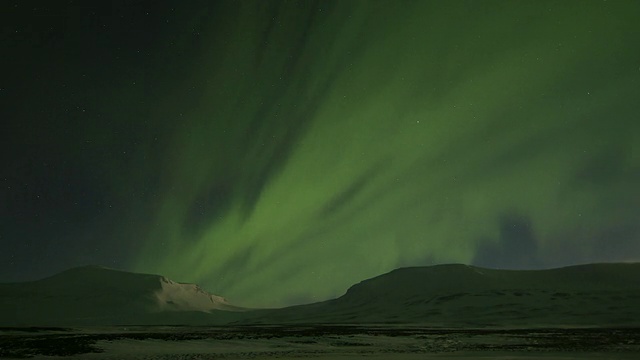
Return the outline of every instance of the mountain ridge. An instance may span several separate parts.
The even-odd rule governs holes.
[[[461,264],[445,264],[432,266],[399,268],[353,285],[342,296],[325,301],[276,309],[244,309],[230,304],[221,296],[210,294],[195,284],[179,283],[160,275],[134,273],[97,266],[86,266],[73,268],[43,279],[22,283],[0,284],[0,324],[24,326],[43,325],[200,325],[321,324],[419,324],[435,327],[479,327],[612,326],[640,326],[640,267],[640,263],[599,263],[540,270],[499,270]]]
[[[559,326],[563,325],[596,326],[604,325],[619,326],[640,326],[640,310],[635,304],[640,302],[640,263],[602,263],[577,265],[543,270],[498,270],[460,264],[448,264],[425,267],[412,267],[396,269],[389,272],[360,282],[350,287],[345,294],[335,299],[262,313],[246,322],[264,323],[418,323],[433,326]]]

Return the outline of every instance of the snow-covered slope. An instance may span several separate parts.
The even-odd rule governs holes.
[[[464,265],[442,265],[427,267],[402,268],[362,282],[351,287],[343,297],[315,304],[292,307],[269,312],[256,312],[248,322],[259,323],[416,323],[434,326],[603,326],[640,325],[640,264],[592,264],[547,270],[527,271],[494,270]]]
[[[121,324],[204,323],[215,321],[215,317],[224,317],[224,312],[245,310],[229,304],[224,298],[207,293],[196,285],[178,283],[161,276],[126,272],[95,266],[88,266],[68,270],[48,278],[31,282],[7,284],[0,284],[0,326],[19,325],[98,325]]]

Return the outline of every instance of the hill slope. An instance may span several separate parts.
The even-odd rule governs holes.
[[[94,266],[88,266],[68,270],[48,278],[31,282],[7,284],[0,284],[0,322],[1,326],[18,325],[96,325],[172,323],[207,323],[211,321],[212,313],[219,315],[225,312],[244,310],[227,303],[224,298],[207,293],[194,284],[177,283],[162,276],[132,273]]]
[[[267,312],[254,312],[254,317],[247,322],[264,323],[415,323],[435,326],[640,326],[640,264],[590,264],[549,270],[523,271],[495,270],[463,265],[442,265],[427,267],[402,268],[362,282],[353,286],[341,298],[319,303],[293,307]]]

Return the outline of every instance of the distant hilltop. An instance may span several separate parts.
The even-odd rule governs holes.
[[[266,310],[245,309],[230,304],[222,297],[210,294],[196,285],[178,283],[159,275],[138,274],[94,266],[75,268],[38,281],[0,285],[0,322],[3,326],[70,325],[180,325],[265,324],[417,324],[436,327],[534,327],[557,326],[640,326],[640,263],[609,263],[580,265],[546,270],[497,270],[458,264],[403,268],[363,281],[353,286],[342,297],[318,303]]]
[[[354,323],[380,324],[395,323],[419,323],[427,326],[456,327],[516,326],[521,327],[570,326],[640,326],[640,274],[640,263],[611,263],[582,265],[546,270],[498,270],[458,264],[403,268],[363,281],[353,286],[342,296],[336,299],[315,304],[286,308],[279,311],[265,313],[263,317],[252,318],[251,322],[278,323]]]
[[[189,323],[197,322],[202,314],[244,311],[245,309],[230,304],[222,297],[210,294],[194,284],[178,283],[159,275],[141,274],[121,271],[99,266],[84,266],[67,270],[45,279],[29,282],[6,284],[0,284],[0,325],[103,325],[136,324]]]

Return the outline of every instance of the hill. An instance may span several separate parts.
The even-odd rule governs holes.
[[[249,323],[377,323],[420,324],[430,326],[457,327],[512,326],[540,327],[552,326],[640,326],[640,275],[640,264],[616,264],[592,264],[545,270],[497,270],[457,264],[423,267],[401,268],[352,286],[342,297],[319,303],[292,307],[269,312],[255,312]]]
[[[210,294],[193,284],[177,283],[159,275],[137,274],[93,266],[72,269],[39,281],[0,285],[0,326],[132,325],[317,324],[413,324],[432,327],[557,327],[598,326],[603,327],[640,326],[640,268],[640,264],[590,264],[546,270],[496,270],[458,264],[403,268],[363,281],[353,286],[341,297],[318,303],[266,310],[248,310],[231,305],[222,297]]]
[[[214,315],[224,316],[226,312],[242,311],[243,309],[229,304],[224,298],[210,294],[193,284],[178,283],[159,275],[137,274],[96,266],[87,266],[68,270],[48,278],[31,282],[0,284],[0,322],[1,326],[40,325],[100,325],[209,323]]]

